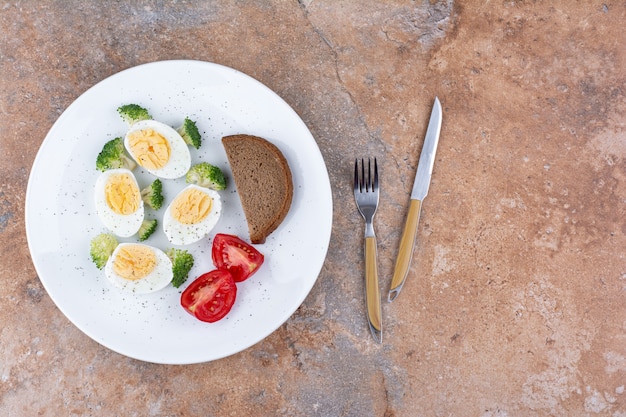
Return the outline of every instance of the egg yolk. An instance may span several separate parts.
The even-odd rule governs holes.
[[[165,137],[152,129],[143,129],[129,133],[129,144],[130,150],[135,157],[139,165],[148,169],[159,169],[165,166],[169,160],[171,151],[169,143]]]
[[[127,215],[135,212],[139,208],[140,195],[140,191],[137,186],[135,181],[127,174],[115,174],[110,177],[105,186],[105,198],[107,203],[111,210],[117,214]]]
[[[209,213],[212,205],[212,199],[205,193],[199,190],[191,188],[180,194],[172,203],[171,214],[173,218],[183,224],[196,224],[202,221]]]
[[[120,248],[113,262],[113,269],[116,274],[125,279],[130,280],[138,280],[143,278],[153,271],[157,262],[156,256],[151,249],[140,245],[128,245]]]

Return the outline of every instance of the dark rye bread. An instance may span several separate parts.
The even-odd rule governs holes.
[[[251,242],[257,244],[265,242],[267,236],[279,226],[287,215],[291,204],[293,193],[293,185],[291,172],[288,164],[283,154],[275,145],[264,139],[256,136],[241,134],[223,137],[222,140],[247,222]]]

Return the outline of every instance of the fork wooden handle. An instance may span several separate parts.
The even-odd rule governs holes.
[[[382,323],[381,296],[379,286],[377,263],[377,249],[375,237],[365,237],[365,283],[366,295],[367,315],[371,332],[375,340],[380,343],[382,342]]]
[[[403,286],[409,270],[416,238],[421,206],[421,201],[416,199],[411,199],[408,213],[406,219],[404,230],[401,239],[400,244],[388,297],[389,302],[393,301],[398,295]]]

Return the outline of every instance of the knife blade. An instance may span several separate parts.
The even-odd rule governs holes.
[[[437,96],[434,103],[421,153],[415,178],[410,198],[410,203],[400,244],[388,297],[389,302],[393,301],[399,295],[408,274],[415,243],[420,215],[422,203],[427,194],[431,180],[437,146],[439,139],[442,121],[442,108]]]

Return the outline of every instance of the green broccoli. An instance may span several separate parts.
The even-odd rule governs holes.
[[[99,269],[102,269],[105,265],[115,249],[118,245],[118,242],[115,236],[109,233],[102,233],[92,238],[90,245],[90,257]]]
[[[215,190],[224,190],[227,185],[226,179],[220,168],[217,167],[206,162],[202,162],[192,166],[186,174],[186,182],[190,184],[194,184]]]
[[[144,241],[150,237],[156,230],[157,226],[157,219],[144,219],[138,231],[138,236],[140,241]]]
[[[148,186],[141,190],[141,196],[145,204],[146,204],[153,209],[156,210],[160,209],[163,203],[164,199],[162,192],[162,183],[160,179],[157,179]]]
[[[126,154],[122,138],[120,136],[105,143],[100,153],[98,154],[96,162],[96,168],[103,172],[110,169],[125,168],[132,170],[136,167],[136,163]]]
[[[147,120],[152,119],[151,115],[148,112],[148,110],[136,104],[129,104],[120,106],[117,110],[120,115],[125,122],[130,125],[142,120]]]
[[[194,264],[194,258],[187,250],[172,248],[166,251],[167,256],[171,259],[173,275],[172,284],[174,287],[178,288],[187,280],[189,272]]]
[[[197,149],[201,146],[201,136],[196,125],[196,123],[188,118],[185,118],[183,124],[177,130],[181,136],[188,145],[191,145]]]

